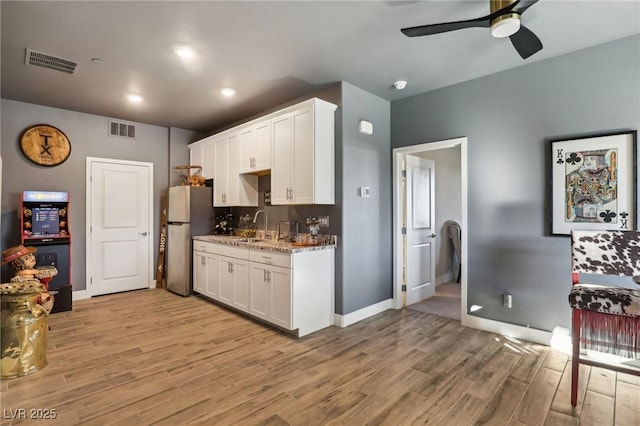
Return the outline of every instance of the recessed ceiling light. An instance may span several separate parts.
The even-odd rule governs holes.
[[[220,91],[222,95],[227,96],[225,97],[230,97],[234,96],[236,92],[234,89],[230,88],[222,88]]]
[[[129,94],[125,97],[132,103],[140,103],[143,101],[143,97],[139,95],[135,94]]]
[[[403,80],[400,80],[395,82],[394,81],[393,86],[398,90],[402,90],[406,87],[407,83],[407,82]]]
[[[195,56],[195,53],[190,47],[186,46],[179,46],[181,47],[176,47],[174,50],[175,54],[184,59],[189,59]]]
[[[104,61],[100,58],[99,58],[95,57],[97,58],[92,58],[91,61],[92,63],[100,65],[101,63],[102,65]]]

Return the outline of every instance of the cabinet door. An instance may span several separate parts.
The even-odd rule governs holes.
[[[257,124],[254,129],[255,138],[254,163],[254,169],[257,171],[267,170],[271,169],[271,151],[272,139],[271,120],[266,120]]]
[[[313,107],[306,107],[291,113],[292,129],[292,160],[290,201],[295,204],[310,204],[314,202],[314,131]],[[319,163],[318,167],[323,167]]]
[[[250,126],[241,130],[238,135],[240,144],[240,159],[239,164],[240,172],[243,173],[251,172],[255,169],[256,145],[256,135],[254,127]]]
[[[250,291],[249,262],[245,260],[236,259],[233,265],[234,291],[233,304],[234,307],[245,312],[249,312],[250,296]]]
[[[206,263],[205,267],[206,271],[206,290],[205,294],[210,297],[214,299],[219,299],[219,283],[217,269],[218,271],[218,262],[217,255],[207,253],[206,258]]]
[[[270,316],[269,321],[287,329],[292,329],[292,293],[291,270],[286,268],[271,266],[268,271],[268,280],[270,283],[271,292],[270,297]]]
[[[206,279],[207,281],[206,272],[206,264],[207,262],[206,253],[194,251],[193,256],[193,287],[194,292],[201,294],[206,294]]]
[[[223,256],[219,256],[218,261],[218,270],[219,292],[219,300],[227,304],[233,305],[234,291],[233,258]]]
[[[250,263],[250,293],[249,313],[259,318],[269,320],[270,314],[270,287],[267,278],[267,265],[262,264]]]
[[[226,206],[227,180],[227,141],[225,137],[221,139],[217,139],[214,143],[214,155],[215,159],[214,182],[214,206]]]
[[[189,145],[190,155],[189,165],[203,165],[203,158],[204,152],[203,147],[204,143],[199,142]]]
[[[273,145],[271,171],[271,202],[275,205],[290,204],[291,180],[291,161],[292,143],[291,120],[290,114],[286,113],[272,119],[272,125]]]
[[[202,147],[202,156],[201,163],[192,163],[190,164],[200,165],[202,166],[202,170],[201,174],[207,179],[214,179],[215,160],[215,156],[213,140],[208,140]]]
[[[242,204],[239,199],[240,195],[240,179],[239,172],[240,150],[239,140],[237,134],[228,135],[227,142],[227,192],[225,201],[225,205],[230,206],[237,206]]]

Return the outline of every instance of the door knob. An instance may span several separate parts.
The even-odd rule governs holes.
[[[435,232],[434,234],[433,232],[430,236],[431,238],[435,238],[436,236]]]
[[[139,234],[139,235],[146,236],[149,234],[145,231],[146,232],[140,233]]]

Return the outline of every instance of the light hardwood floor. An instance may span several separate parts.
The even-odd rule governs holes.
[[[567,356],[541,345],[515,341],[493,334],[462,327],[459,322],[409,310],[390,310],[346,328],[331,327],[298,340],[196,297],[183,298],[162,290],[145,290],[76,301],[73,312],[53,314],[49,319],[48,366],[32,375],[1,382],[2,424],[127,425],[200,423],[214,425],[378,425],[428,424],[433,425],[640,425],[640,378],[582,365],[579,405],[573,410],[569,402],[569,364]],[[17,421],[6,418],[19,409],[56,409],[56,420]]]

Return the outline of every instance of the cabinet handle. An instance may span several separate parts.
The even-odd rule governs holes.
[[[201,265],[206,265],[206,259],[205,257],[201,257]]]
[[[271,271],[266,271],[267,273],[267,280],[270,284],[271,280]]]
[[[263,270],[263,281],[266,282],[267,282],[267,271],[265,270]]]

